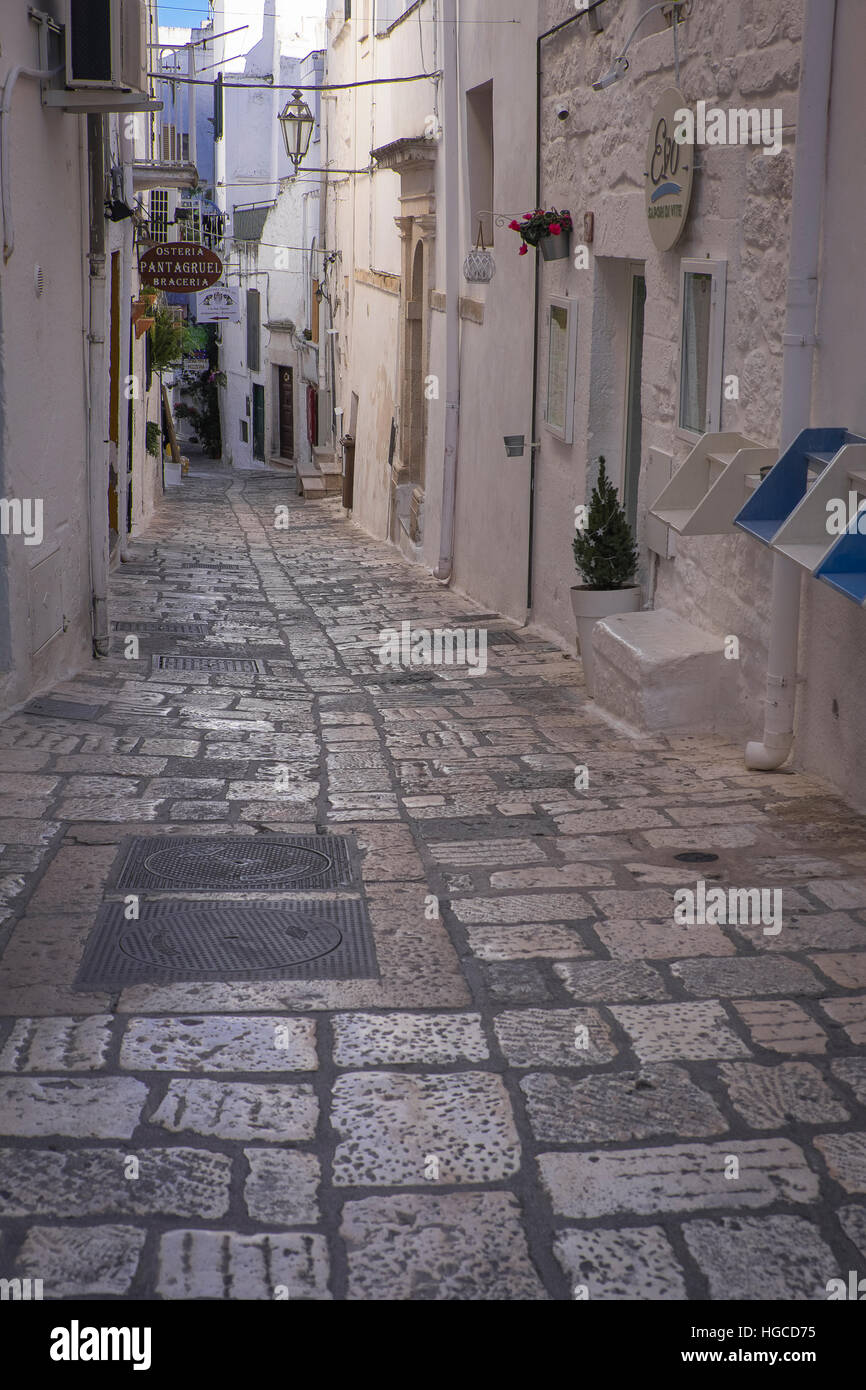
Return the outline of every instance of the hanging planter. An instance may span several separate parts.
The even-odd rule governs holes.
[[[510,229],[519,233],[523,243],[519,252],[520,256],[528,254],[529,247],[540,247],[545,260],[560,260],[569,258],[573,220],[568,210],[559,211],[555,209],[538,209],[524,215],[522,222],[515,220],[509,224]]]
[[[489,283],[494,276],[496,267],[492,251],[486,248],[483,233],[483,223],[479,220],[478,238],[474,249],[470,251],[464,262],[463,273],[467,282],[474,283]]]

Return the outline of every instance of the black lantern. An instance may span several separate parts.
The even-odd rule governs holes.
[[[291,100],[287,102],[279,117],[288,158],[292,161],[296,173],[307,154],[314,126],[315,120],[309,107],[303,99],[301,91],[295,88]]]

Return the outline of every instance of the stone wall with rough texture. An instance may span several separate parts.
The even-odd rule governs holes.
[[[643,460],[638,525],[645,599],[652,596],[654,565],[645,545],[647,449],[654,447],[671,454],[677,468],[692,447],[676,430],[680,325],[680,262],[685,258],[728,262],[723,375],[739,377],[739,400],[722,400],[721,429],[740,431],[771,447],[778,443],[789,215],[798,88],[802,0],[702,0],[679,29],[682,89],[688,105],[782,108],[785,147],[772,157],[753,147],[701,147],[697,152],[693,200],[686,229],[676,248],[659,253],[651,241],[644,206],[644,172],[652,109],[660,93],[675,82],[672,31],[659,14],[648,19],[629,48],[627,76],[603,92],[593,92],[591,82],[609,69],[646,5],[632,0],[602,8],[605,32],[593,35],[585,18],[544,42],[542,136],[544,205],[572,208],[580,240],[584,211],[595,215],[595,238],[588,270],[566,263],[543,270],[541,314],[551,293],[576,296],[580,315],[573,447],[561,445],[541,425],[535,563],[538,625],[569,641],[574,631],[568,589],[575,579],[570,560],[573,506],[586,500],[598,453],[604,451],[614,480],[622,481],[628,304],[623,277],[631,261],[643,265],[647,286],[642,374]],[[716,634],[736,634],[741,642],[742,732],[760,730],[765,673],[771,556],[745,536],[678,540],[676,558],[659,562],[653,602]],[[566,0],[542,6],[542,30],[573,13]],[[546,377],[542,349],[541,386],[542,419]],[[558,104],[569,106],[569,120],[557,119]]]

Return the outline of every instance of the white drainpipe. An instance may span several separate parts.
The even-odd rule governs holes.
[[[836,0],[806,0],[802,44],[790,241],[789,271],[782,376],[781,445],[786,449],[800,431],[810,425],[822,213],[824,196]],[[793,744],[802,569],[795,562],[776,552],[773,562],[772,601],[764,732],[762,740],[747,743],[745,761],[748,769],[773,771],[787,760]]]
[[[444,220],[446,251],[446,346],[445,429],[439,562],[432,574],[443,584],[450,582],[453,568],[454,544],[454,522],[460,413],[459,320],[461,249],[459,206],[460,173],[458,132],[459,126],[457,8],[457,0],[444,0],[443,7],[445,96],[444,103],[444,170],[445,202]]]
[[[109,656],[108,604],[109,544],[107,501],[108,484],[106,391],[107,357],[105,338],[107,297],[105,231],[101,197],[95,192],[91,198],[91,167],[97,163],[101,175],[103,156],[101,142],[93,147],[88,133],[87,160],[83,173],[83,197],[90,209],[89,298],[88,364],[89,402],[87,473],[89,496],[89,531],[92,629],[94,656]]]

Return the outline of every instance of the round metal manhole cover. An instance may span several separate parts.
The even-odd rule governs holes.
[[[282,884],[295,879],[319,876],[326,873],[332,862],[329,856],[307,847],[268,843],[251,842],[233,850],[220,846],[171,846],[158,849],[145,856],[144,867],[148,874],[170,886],[180,880],[191,887],[198,883],[237,889],[265,886],[272,882]]]
[[[224,917],[203,921],[199,914],[192,918],[181,913],[173,914],[172,920],[131,923],[123,932],[118,943],[119,950],[126,956],[144,965],[168,972],[186,973],[190,972],[224,974],[235,972],[249,973],[298,966],[330,954],[341,945],[344,936],[331,922],[302,920],[295,915],[272,912],[258,914],[255,921],[233,921]]]

